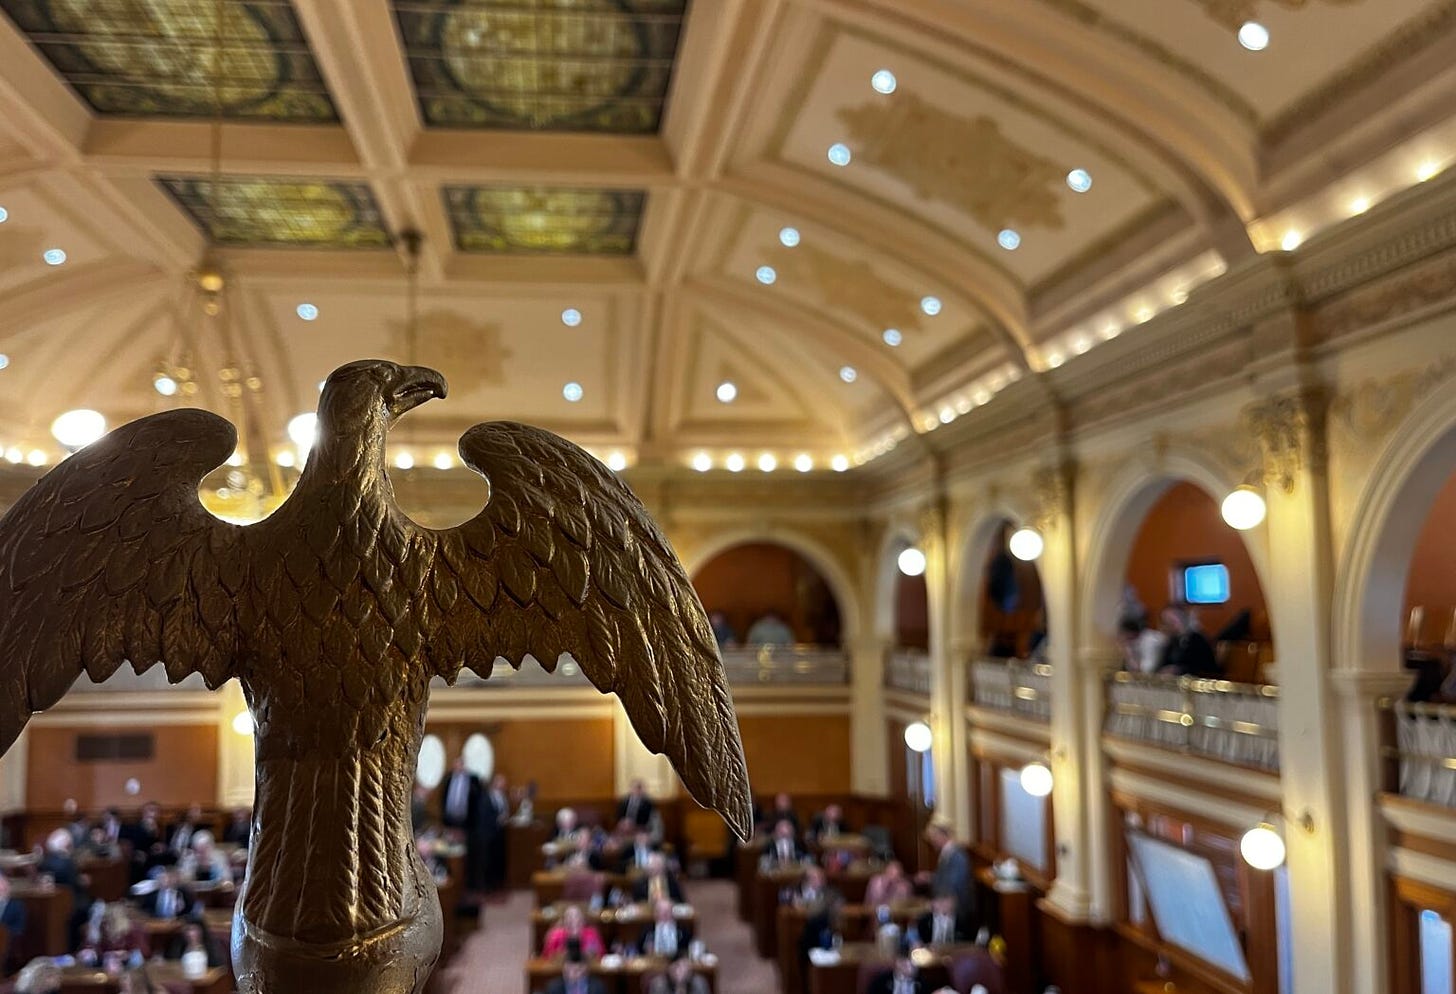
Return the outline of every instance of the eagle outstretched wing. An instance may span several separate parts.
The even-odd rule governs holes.
[[[520,423],[496,422],[474,426],[460,440],[462,460],[486,478],[491,492],[483,512],[458,528],[433,533],[438,545],[427,585],[439,615],[427,648],[436,671],[453,682],[463,664],[488,677],[497,654],[518,667],[528,653],[552,671],[560,654],[569,653],[599,691],[616,693],[644,745],[667,756],[695,799],[718,812],[744,840],[752,832],[750,785],[730,693],[710,623],[679,561],[637,497],[592,455],[550,432]]]
[[[236,432],[228,421],[201,410],[179,410],[140,419],[120,428],[65,460],[30,489],[0,520],[0,753],[9,748],[32,714],[55,704],[84,670],[95,681],[105,680],[126,660],[140,671],[161,660],[171,682],[197,671],[213,689],[231,677],[237,636],[233,597],[243,582],[240,529],[214,518],[199,502],[198,485],[205,474],[223,463],[236,448]]]

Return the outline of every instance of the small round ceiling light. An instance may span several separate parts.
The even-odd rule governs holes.
[[[1051,792],[1053,787],[1053,775],[1048,766],[1041,762],[1032,762],[1025,765],[1020,772],[1019,781],[1022,788],[1028,795],[1040,798],[1048,796]]]
[[[957,412],[955,408],[951,406],[945,406],[940,409],[937,415],[938,421],[942,424],[950,424],[957,418]]]
[[[845,472],[849,469],[851,464],[849,459],[846,455],[840,454],[836,454],[831,459],[830,466],[833,471],[841,473]]]
[[[14,464],[18,464],[24,461],[25,453],[19,447],[11,446],[5,450],[4,457],[7,462]]]
[[[1421,182],[1425,182],[1435,177],[1441,170],[1441,164],[1435,160],[1424,160],[1416,167],[1415,174],[1417,181]]]
[[[306,450],[311,448],[315,442],[317,431],[317,415],[312,412],[307,412],[298,415],[289,421],[287,427],[287,433],[289,438],[298,448]]]
[[[63,264],[67,261],[67,254],[63,249],[57,248],[52,248],[46,250],[42,255],[44,262],[51,266],[59,266]]]
[[[997,243],[1004,249],[1008,251],[1014,251],[1020,247],[1022,240],[1018,232],[1013,229],[1006,228],[1000,231],[997,236]]]
[[[1370,198],[1362,195],[1352,199],[1349,205],[1349,210],[1352,215],[1359,215],[1368,211],[1371,206],[1371,202]]]
[[[853,366],[845,365],[840,368],[839,372],[839,376],[842,381],[847,384],[852,384],[857,380],[858,376],[857,370]]]
[[[1240,27],[1237,35],[1239,43],[1247,50],[1255,52],[1265,51],[1270,42],[1270,32],[1263,24],[1251,20],[1243,23]]]
[[[933,746],[933,733],[928,724],[923,721],[915,721],[906,726],[904,733],[904,740],[906,745],[911,751],[921,754],[928,752]]]
[[[238,712],[233,718],[231,724],[233,730],[236,734],[250,738],[255,732],[255,725],[251,714],[246,708]]]
[[[575,381],[572,381],[565,384],[562,389],[562,395],[565,400],[571,403],[577,403],[582,399],[584,392],[581,384]]]
[[[801,239],[801,235],[797,228],[790,226],[786,226],[780,229],[778,236],[780,243],[787,248],[793,248],[799,246]]]
[[[3,370],[8,367],[10,363],[10,359],[8,355],[0,352],[0,370]]]
[[[296,313],[299,318],[304,321],[309,322],[315,321],[319,316],[319,308],[311,303],[305,302],[297,305],[296,309]]]
[[[871,86],[877,92],[883,95],[889,95],[895,92],[898,84],[894,72],[882,68],[873,73],[871,79]]]
[[[928,316],[934,317],[940,314],[942,310],[942,302],[938,297],[931,295],[927,295],[921,298],[920,305],[922,312]]]
[[[828,160],[835,166],[844,167],[850,164],[852,160],[852,154],[850,148],[845,144],[841,142],[836,142],[829,147],[827,151]]]
[[[576,308],[566,308],[561,313],[561,320],[564,326],[573,328],[577,327],[581,324],[583,319],[581,311]]]
[[[777,275],[776,271],[772,266],[766,265],[760,265],[755,272],[755,277],[757,281],[766,286],[773,285],[777,279]]]
[[[37,449],[31,450],[26,458],[26,463],[34,467],[45,466],[49,458],[43,450]]]
[[[1267,511],[1266,503],[1262,495],[1253,487],[1245,485],[1232,490],[1223,500],[1220,508],[1223,519],[1231,527],[1237,530],[1246,531],[1257,527],[1265,518]]]
[[[730,454],[725,461],[725,468],[732,472],[737,473],[743,471],[746,465],[745,459],[743,455],[735,452]]]
[[[174,378],[164,373],[159,373],[154,376],[153,382],[154,388],[159,395],[166,397],[170,397],[176,395],[179,390],[179,385]]]
[[[7,210],[2,206],[0,206],[0,224],[5,223],[8,219],[9,215]]]
[[[106,433],[106,420],[100,413],[89,409],[76,409],[61,414],[52,422],[51,431],[54,438],[68,449],[79,449],[100,439]]]
[[[882,333],[882,339],[887,346],[894,347],[899,347],[903,341],[903,336],[900,330],[893,328],[887,328]]]
[[[764,472],[773,472],[777,467],[777,460],[775,456],[770,453],[763,453],[759,458],[757,462],[758,468]]]
[[[806,453],[801,453],[795,457],[793,465],[798,472],[805,473],[809,472],[813,469],[814,463],[812,457]]]
[[[1092,187],[1092,176],[1086,169],[1076,168],[1068,173],[1066,179],[1067,186],[1075,193],[1087,193]]]
[[[1044,549],[1044,541],[1041,535],[1035,529],[1028,527],[1021,527],[1010,536],[1008,543],[1008,548],[1012,555],[1021,560],[1029,562],[1037,560],[1041,556]]]
[[[453,468],[455,462],[454,457],[450,452],[444,451],[440,451],[433,457],[432,464],[436,470],[448,470]]]
[[[699,472],[707,472],[711,469],[713,464],[712,457],[706,452],[700,452],[695,454],[692,460],[692,467]]]
[[[1291,252],[1299,248],[1303,241],[1303,236],[1299,231],[1291,229],[1284,234],[1279,245],[1283,251]]]
[[[415,467],[415,457],[410,451],[399,451],[394,458],[393,463],[396,468],[402,470],[409,470]]]
[[[282,468],[293,468],[296,464],[296,457],[293,451],[286,449],[282,449],[275,454],[274,459],[275,464]]]
[[[732,403],[738,397],[738,389],[735,383],[731,381],[724,381],[716,387],[715,395],[718,401],[725,404]]]
[[[897,567],[900,573],[908,577],[917,577],[924,574],[927,564],[926,556],[922,550],[915,546],[910,546],[901,551],[897,558]]]
[[[627,468],[628,461],[626,455],[620,451],[614,451],[608,454],[606,465],[615,472],[621,472]]]

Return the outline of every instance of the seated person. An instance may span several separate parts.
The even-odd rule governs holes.
[[[245,848],[249,845],[251,834],[251,812],[246,808],[236,808],[231,813],[229,822],[224,831],[223,842],[230,845],[235,845]]]
[[[42,957],[33,960],[21,970],[15,981],[14,988],[15,994],[55,994],[61,990],[63,978],[60,969],[53,960],[47,957]]]
[[[38,862],[36,868],[38,874],[49,875],[57,886],[64,887],[79,894],[83,889],[80,875],[73,857],[73,837],[67,828],[60,828],[51,832],[47,837],[44,847],[44,854]]]
[[[190,847],[193,834],[207,828],[201,805],[193,802],[188,808],[184,815],[169,827],[167,832],[168,846],[177,856]]]
[[[809,834],[810,838],[822,843],[848,833],[848,826],[844,819],[843,810],[839,804],[828,804],[824,810],[812,819]]]
[[[800,829],[800,820],[793,806],[791,796],[786,793],[780,793],[775,796],[774,804],[764,819],[769,826],[774,826],[783,821],[789,821],[796,835]]]
[[[0,872],[0,925],[8,931],[13,948],[16,939],[24,935],[27,923],[27,908],[21,900],[11,897],[11,886],[8,877]]]
[[[639,828],[634,832],[631,846],[624,849],[621,856],[619,872],[625,874],[633,870],[647,871],[650,867],[651,857],[659,852],[653,843],[650,831],[644,828]]]
[[[224,966],[228,964],[216,942],[200,922],[189,922],[167,945],[164,958],[170,960],[181,960],[184,955],[191,952],[200,952],[205,955],[207,966],[213,968]]]
[[[673,902],[663,899],[655,902],[653,906],[653,924],[643,931],[639,944],[639,952],[645,956],[658,956],[672,958],[687,950],[692,939],[692,930],[675,917]]]
[[[137,902],[138,908],[149,917],[156,919],[172,919],[186,917],[194,907],[195,899],[191,892],[181,886],[180,876],[175,867],[167,867],[162,870],[157,879],[154,888],[140,897]]]
[[[550,958],[565,954],[574,942],[580,955],[593,959],[604,955],[605,947],[601,934],[596,927],[587,925],[584,912],[579,906],[571,905],[564,910],[560,922],[547,931],[543,941],[542,956]]]
[[[797,954],[802,975],[807,977],[809,972],[809,952],[813,949],[831,949],[840,930],[843,902],[837,892],[829,890],[825,900],[820,901],[807,915],[798,942]]]
[[[903,865],[897,860],[891,860],[882,871],[871,878],[867,885],[864,903],[868,908],[876,908],[893,905],[909,900],[913,895],[913,885],[904,872]]]
[[[646,828],[650,825],[655,809],[654,803],[647,795],[644,781],[637,779],[631,783],[628,793],[617,806],[616,822],[629,821],[638,828]]]
[[[1192,616],[1187,608],[1177,605],[1169,605],[1163,609],[1160,616],[1162,624],[1168,635],[1168,641],[1163,650],[1157,672],[1164,675],[1218,678],[1220,672],[1212,646],[1207,639],[1195,626]]]
[[[147,802],[142,808],[136,821],[122,825],[120,838],[130,844],[132,853],[131,879],[133,883],[143,880],[152,867],[176,862],[167,849],[159,816],[159,808],[156,802]]]
[[[682,889],[675,873],[670,869],[666,856],[659,852],[651,855],[646,871],[633,885],[633,898],[637,901],[656,901],[665,899],[671,902],[680,902],[684,899]]]
[[[562,975],[552,980],[545,989],[545,994],[606,994],[606,988],[601,979],[590,975],[587,964],[579,955],[567,957],[563,965]]]
[[[680,953],[669,965],[666,972],[653,978],[648,988],[648,994],[709,994],[710,989],[706,979],[695,971],[692,961]]]
[[[1158,670],[1168,638],[1161,631],[1147,627],[1141,620],[1125,619],[1119,625],[1119,639],[1124,659],[1124,669],[1132,673],[1151,674]]]
[[[762,862],[771,866],[783,867],[796,864],[807,855],[799,843],[794,825],[786,820],[781,820],[775,825],[772,836],[764,846]]]
[[[931,903],[931,910],[920,917],[915,924],[915,931],[920,944],[933,947],[946,946],[967,941],[968,937],[963,932],[960,919],[957,913],[957,898],[948,894],[935,897]]]
[[[750,645],[776,645],[787,646],[795,643],[795,636],[791,627],[775,612],[771,610],[755,621],[747,631],[745,642]]]
[[[577,829],[569,841],[572,848],[570,853],[561,861],[560,865],[575,870],[586,870],[599,871],[607,869],[601,849],[601,841],[591,829],[583,827]]]
[[[910,956],[910,949],[906,946],[902,945],[895,959],[893,968],[872,979],[867,988],[866,994],[922,994],[924,988],[918,977],[918,970]]]
[[[191,848],[183,852],[178,865],[179,872],[184,879],[196,882],[216,885],[232,881],[232,869],[228,858],[216,848],[213,835],[210,831],[203,830],[192,833]]]
[[[130,960],[134,954],[140,958],[141,933],[134,925],[126,907],[120,903],[103,904],[96,901],[81,934],[81,941],[77,956],[78,961],[84,965],[93,966],[101,965],[109,956],[118,957],[124,962]]]
[[[737,643],[737,633],[724,612],[720,610],[715,610],[710,613],[709,618],[715,639],[720,649],[731,647]]]
[[[73,850],[83,844],[89,837],[91,825],[89,821],[80,811],[79,806],[74,798],[68,798],[63,805],[63,809],[66,819],[65,829],[71,836]]]
[[[113,850],[118,847],[123,835],[123,825],[118,811],[114,808],[107,808],[103,814],[96,827],[100,829],[102,836],[101,840],[108,848]]]
[[[830,887],[824,870],[817,866],[809,866],[806,871],[798,887],[792,894],[792,903],[799,908],[814,909],[829,901],[835,895]]]
[[[576,811],[568,806],[557,811],[555,819],[556,831],[554,841],[565,842],[571,839],[577,830],[578,825]]]

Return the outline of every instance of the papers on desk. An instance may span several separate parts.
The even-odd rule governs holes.
[[[603,968],[609,970],[615,970],[620,968],[624,964],[624,959],[621,955],[615,954],[608,954],[601,957],[600,963]]]
[[[838,964],[841,958],[838,950],[831,949],[811,948],[808,952],[809,959],[812,965],[819,966],[830,966]]]
[[[674,904],[672,910],[674,918],[680,919],[693,917],[693,909],[691,905],[684,903]]]

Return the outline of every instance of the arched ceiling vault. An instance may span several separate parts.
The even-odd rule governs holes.
[[[361,351],[440,364],[457,386],[449,402],[421,413],[403,444],[438,451],[470,422],[499,415],[532,419],[623,457],[679,462],[741,443],[768,454],[809,453],[818,467],[945,410],[1061,363],[1100,329],[1130,327],[1279,236],[1291,217],[1308,226],[1313,181],[1343,192],[1366,165],[1445,124],[1413,67],[1456,48],[1456,0],[566,0],[534,12],[491,0],[226,1],[221,184],[211,184],[213,0],[178,0],[167,8],[0,1],[0,352],[23,389],[0,388],[0,447],[44,445],[51,405],[85,403],[118,418],[163,407],[150,375],[194,326],[191,274],[209,250],[226,270],[238,345],[208,344],[200,365],[244,364],[263,382],[264,431],[281,443],[288,415],[312,407],[319,377]],[[395,246],[406,228],[423,233],[416,328],[410,331],[407,286]],[[1268,27],[1270,49],[1248,52],[1237,40],[1246,19]],[[876,70],[889,70],[894,86],[871,86]],[[41,254],[59,247],[67,261],[49,266]],[[1406,108],[1375,122],[1371,107]]]

